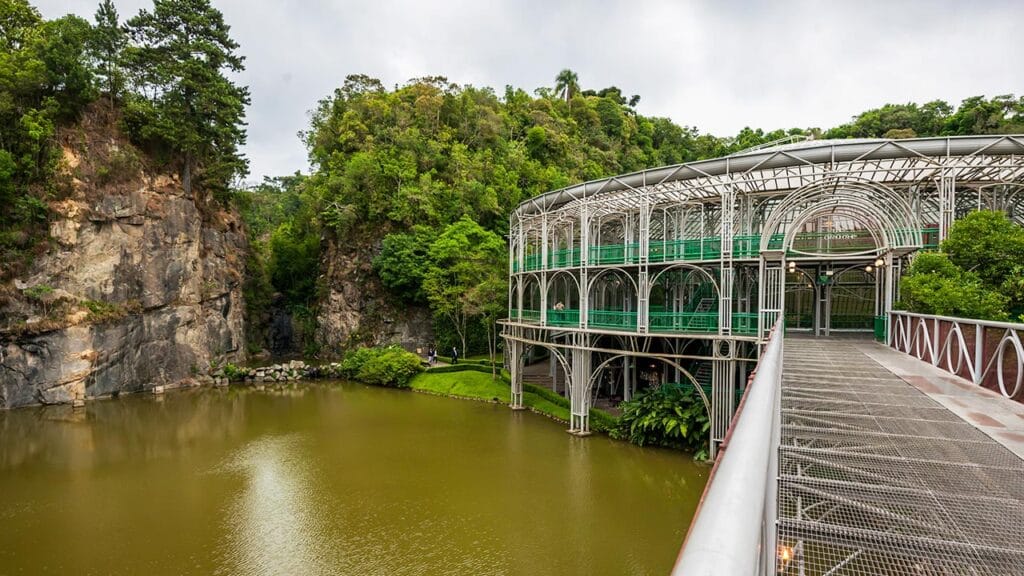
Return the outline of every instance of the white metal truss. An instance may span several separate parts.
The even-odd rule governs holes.
[[[629,355],[652,349],[669,350],[681,339],[704,342],[710,352],[700,355],[712,370],[706,381],[715,393],[743,384],[742,372],[726,363],[755,357],[775,320],[784,314],[787,262],[813,262],[819,271],[832,261],[847,266],[884,263],[877,276],[876,315],[887,316],[899,295],[899,276],[908,255],[943,238],[954,220],[976,209],[999,209],[1024,224],[1024,134],[900,140],[809,141],[749,151],[732,156],[648,170],[567,187],[524,201],[510,217],[510,318],[506,322],[505,339],[514,340],[530,328],[539,341],[557,337],[566,358],[568,379],[589,382],[591,374],[574,374],[604,361],[574,358],[600,350],[616,351],[604,342],[634,338],[648,348],[617,351]],[[714,323],[692,333],[675,324],[669,332],[654,322],[656,291],[664,292],[669,270],[686,270],[709,276],[714,308],[707,309],[693,290],[672,292],[673,305],[687,304],[690,315]],[[825,254],[797,243],[813,229],[830,238],[855,228],[867,232],[864,250]],[[573,388],[573,430],[587,432],[589,388]],[[708,408],[713,422],[728,422],[736,397],[725,394]],[[830,287],[827,282],[813,288],[827,313]],[[623,359],[622,379],[634,378],[640,369]],[[723,363],[714,346],[728,346],[730,359]],[[671,353],[651,354],[671,360]],[[711,439],[722,436],[716,426]]]

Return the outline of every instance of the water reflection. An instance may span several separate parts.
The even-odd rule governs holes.
[[[706,471],[678,453],[641,449],[597,436],[581,440],[565,434],[565,425],[528,413],[513,413],[505,407],[339,383],[283,389],[196,390],[165,395],[163,402],[144,395],[90,403],[84,412],[61,407],[0,412],[0,574],[204,575],[325,574],[380,576],[435,574],[540,574],[579,575],[664,574],[670,569],[706,478]]]
[[[345,567],[325,533],[324,515],[319,501],[324,495],[316,480],[317,474],[306,454],[301,435],[291,435],[282,437],[265,437],[249,443],[235,454],[218,471],[244,475],[245,490],[234,499],[227,510],[225,531],[229,542],[225,569],[222,573],[257,575],[301,574],[314,576],[340,573]]]
[[[199,444],[218,444],[243,435],[246,418],[245,391],[181,391],[174,394],[171,401],[164,402],[162,397],[135,395],[116,399],[91,402],[83,409],[73,409],[69,406],[43,406],[0,412],[0,438],[10,438],[18,441],[0,442],[0,470],[10,470],[27,466],[42,466],[61,469],[85,469],[127,463],[134,465],[145,461],[173,458]]]

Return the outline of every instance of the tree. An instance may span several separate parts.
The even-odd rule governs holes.
[[[578,75],[570,69],[563,69],[556,77],[555,93],[559,94],[568,104],[573,96],[579,92]]]
[[[506,254],[505,245],[501,238],[467,217],[463,217],[447,227],[430,247],[431,264],[424,276],[423,287],[434,313],[450,322],[460,340],[462,353],[466,354],[466,338],[469,319],[482,313],[485,306],[481,299],[492,297],[493,288],[480,289],[481,285],[494,280],[495,276],[504,277],[504,265]]]
[[[492,380],[497,378],[496,354],[497,350],[498,332],[497,320],[505,316],[507,312],[506,304],[508,296],[508,285],[504,271],[497,265],[488,270],[486,276],[482,282],[476,286],[471,288],[467,296],[467,310],[470,315],[479,317],[485,329],[488,345],[488,352],[492,370]]]
[[[422,303],[427,301],[423,288],[423,279],[430,262],[430,249],[437,236],[435,230],[426,226],[414,226],[411,234],[401,233],[388,234],[383,240],[381,252],[373,261],[373,267],[384,285],[401,299],[411,303]]]
[[[951,262],[945,253],[923,253],[916,256],[907,275],[901,279],[901,299],[897,306],[917,313],[994,320],[1006,320],[1007,298],[997,292],[986,287],[976,273],[963,270]]]
[[[942,245],[942,250],[948,254],[951,262],[964,270],[975,272],[988,287],[996,289],[1013,276],[1014,269],[1024,267],[1024,228],[1016,224],[1002,211],[994,211],[983,210],[973,212],[953,224],[946,239]]]
[[[101,80],[102,86],[108,96],[110,106],[112,111],[116,100],[120,96],[125,84],[124,72],[121,68],[122,53],[127,44],[127,36],[119,23],[119,18],[116,8],[111,0],[102,0],[94,17],[96,24],[94,28],[90,45],[92,56],[96,63],[97,73]]]
[[[182,179],[186,192],[191,193],[194,173],[199,174],[199,180],[214,188],[224,189],[233,177],[247,174],[247,162],[237,149],[245,142],[244,119],[245,107],[250,102],[248,88],[234,85],[224,73],[244,71],[243,58],[235,53],[239,45],[229,36],[230,28],[224,22],[222,14],[211,6],[208,0],[154,0],[153,12],[142,10],[126,24],[133,45],[125,50],[127,66],[137,87],[146,97],[133,110],[138,131],[143,139],[157,139],[179,154],[182,162]]]

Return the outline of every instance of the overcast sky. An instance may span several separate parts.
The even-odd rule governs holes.
[[[375,76],[390,87],[415,77],[440,74],[457,83],[493,87],[500,94],[507,83],[528,90],[550,85],[563,67],[577,71],[583,89],[617,85],[625,95],[641,94],[640,113],[661,116],[724,137],[744,128],[832,127],[865,110],[885,104],[942,99],[954,104],[971,95],[1024,94],[1024,33],[1024,3],[1018,0],[834,1],[817,0],[768,2],[655,0],[614,1],[502,0],[389,1],[307,0],[212,0],[225,15],[248,66],[241,79],[252,92],[246,153],[251,162],[251,179],[308,170],[306,152],[296,133],[308,125],[308,111],[353,72]],[[91,20],[98,0],[31,0],[50,19],[72,11]],[[152,4],[147,0],[114,0],[123,20]]]

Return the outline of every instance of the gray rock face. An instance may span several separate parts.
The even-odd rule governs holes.
[[[212,361],[244,361],[244,303],[241,289],[247,244],[236,214],[202,206],[201,201],[185,195],[176,179],[159,177],[133,182],[130,187],[77,194],[54,208],[62,215],[51,224],[51,235],[57,246],[35,261],[29,275],[18,279],[21,286],[48,285],[68,293],[80,304],[87,300],[104,301],[128,312],[119,320],[91,325],[81,306],[56,323],[69,326],[28,337],[0,333],[0,409],[40,403],[70,403],[77,399],[186,383],[207,370]],[[25,303],[12,303],[0,316],[25,313]]]
[[[380,283],[371,266],[372,261],[379,251],[379,243],[370,245],[330,240],[323,251],[321,269],[325,273],[328,289],[324,298],[320,303],[317,338],[319,342],[334,345],[328,352],[337,355],[337,346],[398,344],[409,350],[428,347],[433,340],[433,322],[428,308],[409,307],[395,300]]]

